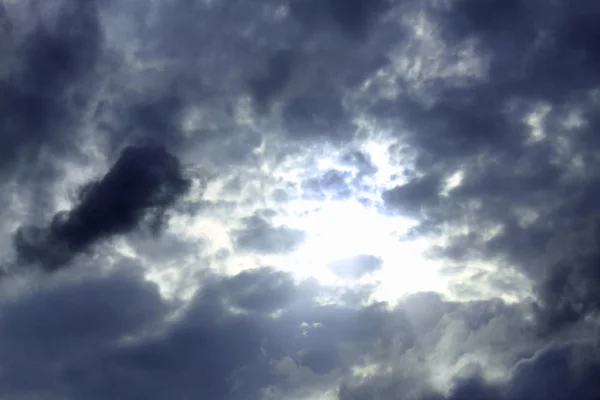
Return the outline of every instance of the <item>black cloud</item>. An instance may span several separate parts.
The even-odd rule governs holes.
[[[154,231],[161,227],[166,212],[189,187],[189,181],[184,177],[178,159],[161,148],[155,147],[129,147],[124,150],[110,171],[99,181],[89,183],[81,189],[78,201],[70,211],[57,213],[48,227],[22,227],[16,232],[14,241],[19,260],[23,263],[38,263],[48,270],[55,270],[71,260],[74,255],[90,249],[92,245],[100,240],[119,234],[127,233],[146,221]]]

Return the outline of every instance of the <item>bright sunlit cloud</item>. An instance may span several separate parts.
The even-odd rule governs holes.
[[[267,257],[263,262],[291,272],[299,278],[314,278],[323,284],[339,286],[353,285],[353,281],[376,283],[378,288],[374,296],[380,300],[395,301],[405,295],[425,290],[446,291],[447,283],[439,272],[440,264],[427,258],[424,254],[431,245],[426,239],[408,239],[405,234],[419,223],[404,216],[384,214],[381,193],[385,190],[404,183],[406,169],[411,160],[405,160],[407,165],[391,155],[389,151],[399,145],[398,140],[371,131],[370,138],[356,145],[374,167],[373,174],[361,175],[357,167],[339,161],[348,150],[327,149],[316,159],[297,159],[281,168],[277,174],[292,182],[302,182],[323,175],[332,170],[344,171],[350,175],[346,181],[352,193],[349,197],[340,198],[335,195],[325,195],[325,199],[307,197],[299,185],[297,195],[283,206],[282,212],[276,219],[276,225],[282,225],[301,231],[305,234],[305,240],[293,253]],[[381,261],[378,268],[350,279],[351,271],[345,274],[343,261],[366,256]],[[341,272],[332,270],[334,264],[343,268]],[[368,125],[367,130],[372,131],[373,127]]]
[[[380,283],[380,289],[375,296],[385,300],[395,300],[404,295],[422,290],[439,289],[440,283],[433,264],[422,255],[428,246],[422,241],[406,241],[401,238],[416,222],[406,218],[381,214],[376,208],[363,204],[356,200],[332,200],[323,202],[300,200],[291,205],[291,209],[295,211],[294,216],[288,219],[287,224],[295,229],[302,229],[306,234],[306,240],[296,252],[279,260],[284,268],[303,278],[314,278],[325,284],[340,284],[340,280],[329,267],[335,262],[363,255],[373,256],[382,260],[381,268],[370,277]]]

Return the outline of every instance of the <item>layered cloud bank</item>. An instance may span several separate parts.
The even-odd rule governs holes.
[[[590,0],[343,0],[187,1],[64,0],[49,2],[3,0],[0,9],[0,399],[210,398],[217,399],[459,400],[464,399],[600,399],[600,282],[599,201],[600,3]]]

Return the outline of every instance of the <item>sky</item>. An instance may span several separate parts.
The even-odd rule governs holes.
[[[241,400],[555,400],[600,398],[600,209],[600,1],[589,0],[0,0],[0,400],[192,399]]]

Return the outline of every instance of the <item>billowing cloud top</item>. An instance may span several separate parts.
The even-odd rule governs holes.
[[[251,1],[0,0],[0,399],[231,399],[444,400],[599,399],[600,391],[600,215],[595,207],[600,198],[600,44],[600,2],[591,0],[277,0]]]

